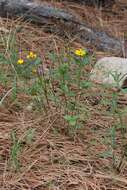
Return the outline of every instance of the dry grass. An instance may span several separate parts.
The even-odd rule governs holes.
[[[50,189],[110,189],[111,187],[115,189],[125,189],[127,184],[126,179],[126,160],[122,167],[119,174],[112,168],[112,159],[100,158],[99,154],[104,152],[107,148],[103,141],[108,129],[112,126],[113,118],[100,113],[105,109],[100,110],[99,105],[98,105],[91,108],[91,117],[84,126],[81,132],[72,139],[62,131],[64,127],[66,130],[66,125],[62,118],[62,114],[54,111],[52,115],[51,110],[48,115],[42,114],[28,113],[24,111],[11,114],[1,110],[0,117],[0,156],[1,154],[0,163],[1,167],[0,182],[1,189]],[[12,144],[11,137],[12,130],[16,130],[18,138],[20,138],[23,146],[21,153],[18,158],[21,164],[20,171],[16,173],[9,163],[10,151]],[[35,129],[34,139],[30,145],[26,143],[23,138],[28,129]],[[119,143],[116,151],[119,156],[121,155],[120,146]],[[118,132],[118,141],[120,144],[121,140]],[[98,109],[95,113],[95,109]]]
[[[125,158],[123,161],[119,173],[113,168],[111,159],[107,158],[102,158],[98,155],[107,150],[107,146],[104,143],[104,138],[107,134],[107,130],[116,122],[111,116],[105,114],[106,107],[102,106],[98,103],[97,105],[93,105],[93,99],[96,98],[91,95],[81,101],[85,104],[89,105],[90,117],[86,123],[84,123],[84,128],[73,139],[66,134],[66,123],[64,122],[62,112],[55,111],[53,107],[48,112],[48,114],[35,112],[29,112],[25,109],[30,97],[24,97],[24,93],[18,96],[18,100],[22,106],[17,108],[17,102],[11,102],[8,96],[5,102],[5,106],[0,108],[0,190],[80,190],[123,190],[127,189],[127,163]],[[1,19],[1,26],[9,30],[15,28],[19,25],[21,29],[19,33],[17,33],[17,39],[19,43],[19,46],[25,49],[29,48],[38,52],[43,59],[45,59],[45,54],[53,49],[59,54],[59,49],[64,47],[64,39],[59,39],[58,35],[48,34],[43,32],[43,28],[33,26],[32,24],[23,22],[16,20],[11,22],[8,20]],[[67,7],[84,19],[93,26],[101,27],[117,36],[123,37],[123,33],[127,30],[126,22],[127,14],[123,11],[117,13],[119,6],[114,9],[115,15],[108,13],[102,13],[95,9],[81,7],[78,5],[70,3]],[[11,135],[13,130],[16,130],[17,136],[22,141],[22,148],[18,158],[21,165],[20,170],[16,172],[10,163],[10,153],[12,145]],[[35,132],[33,140],[31,144],[27,144],[24,137],[28,129],[35,129]],[[120,145],[122,140],[118,130],[117,139],[118,144],[115,150],[120,159],[122,150]],[[101,94],[102,90],[98,87],[95,87],[92,93]],[[2,96],[3,92],[9,90],[0,85],[0,95]],[[80,46],[80,44],[73,42],[70,46],[76,47]],[[102,52],[96,52],[97,56],[100,57],[104,55]],[[66,4],[58,3],[62,8],[67,6]],[[110,96],[111,92],[107,92]],[[48,63],[46,61],[46,67]],[[92,19],[96,17],[97,19]]]

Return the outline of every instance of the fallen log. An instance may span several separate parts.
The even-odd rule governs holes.
[[[55,8],[46,4],[41,3],[41,4],[36,1],[28,0],[0,0],[0,16],[3,17],[11,17],[9,18],[17,17],[21,17],[26,20],[39,24],[44,25],[44,27],[45,31],[49,32],[53,32],[65,37],[71,36],[70,37],[74,38],[74,37],[83,44],[89,43],[90,44],[97,48],[97,50],[106,51],[108,51],[117,54],[121,52],[122,50],[122,44],[119,40],[109,36],[109,35],[104,32],[95,30],[90,28],[81,21],[74,15],[65,11],[64,10]]]
[[[90,6],[103,7],[112,7],[115,2],[115,0],[77,0],[79,1],[75,0],[61,0],[63,1],[67,1],[71,2],[80,3]]]

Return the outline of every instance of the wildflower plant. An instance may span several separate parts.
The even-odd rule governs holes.
[[[12,140],[12,144],[10,157],[11,159],[12,165],[15,170],[19,170],[20,166],[20,163],[18,157],[21,151],[21,143],[18,138],[17,139],[16,133],[14,130],[11,135]]]
[[[76,49],[74,52],[74,56],[75,54],[74,58],[74,62],[77,66],[77,83],[80,88],[81,82],[81,76],[84,75],[84,68],[88,63],[89,65],[90,60],[89,59],[89,55],[87,51],[88,50],[83,49],[79,48],[81,49]]]
[[[64,118],[68,123],[69,125],[68,132],[70,135],[74,135],[76,133],[77,129],[81,128],[80,127],[80,125],[78,125],[79,116],[77,115],[65,115]]]
[[[22,59],[18,59],[17,64],[21,65],[24,64],[24,60]]]
[[[31,51],[25,55],[27,56],[23,55],[22,56],[23,52],[20,53],[20,56],[18,60],[17,59],[17,64],[16,66],[18,74],[21,75],[26,78],[31,78],[33,75],[38,74],[38,67],[41,63],[42,64],[41,58],[37,56],[37,54]]]
[[[88,80],[85,84],[85,67],[89,62],[89,55],[86,49],[79,49],[73,50],[70,48],[60,51],[59,55],[55,52],[51,52],[48,54],[45,60],[42,60],[40,56],[35,52],[31,50],[29,51],[20,47],[16,44],[16,38],[13,34],[11,43],[10,48],[6,49],[6,54],[0,54],[0,60],[2,59],[2,65],[8,64],[8,73],[11,73],[11,83],[13,87],[12,96],[13,96],[13,100],[17,98],[17,93],[22,92],[26,93],[32,96],[32,100],[37,104],[39,109],[46,111],[50,110],[53,104],[57,111],[59,108],[66,116],[70,116],[70,120],[69,122],[65,116],[65,119],[71,127],[77,130],[77,125],[72,125],[71,119],[72,121],[74,116],[76,116],[76,120],[80,123],[78,117],[81,113],[81,106],[82,106],[79,102],[77,94],[78,90],[82,88],[85,89],[89,88],[90,84]],[[44,70],[45,61],[47,58],[50,62],[48,72]],[[9,70],[11,67],[11,72]]]
[[[13,130],[11,134],[11,139],[12,143],[10,153],[10,163],[12,167],[15,171],[19,171],[21,166],[20,158],[22,151],[24,147],[23,141],[24,143],[25,141],[26,145],[30,145],[29,146],[32,144],[35,132],[35,129],[33,128],[28,129],[27,132],[26,130],[22,136],[18,137],[17,132],[16,130]]]
[[[77,91],[80,89],[82,80],[84,81],[83,86],[82,84],[83,89],[87,89],[92,84],[88,81],[87,80],[85,85],[85,66],[90,63],[89,62],[89,56],[87,51],[82,49],[78,49],[80,50],[62,52],[59,56],[59,57],[50,54],[50,58],[53,63],[53,66],[56,62],[58,63],[56,67],[52,69],[51,76],[52,74],[50,83],[53,84],[50,86],[54,86],[54,82],[57,81],[57,86],[55,86],[55,92],[54,96],[59,102],[59,104],[62,110],[64,110],[64,117],[65,121],[69,124],[70,128],[68,131],[69,133],[73,134],[82,126],[83,126],[81,121],[80,119],[80,115],[82,115],[82,106],[77,98]],[[82,118],[85,119],[85,117]]]
[[[86,56],[87,53],[86,50],[79,48],[81,49],[76,49],[74,53],[75,53],[76,56],[82,57]]]
[[[107,151],[104,151],[101,155],[102,157],[107,158],[111,158],[111,165],[114,170],[118,172],[120,172],[121,169],[120,168],[122,163],[123,163],[126,156],[126,147],[127,143],[126,142],[126,138],[127,126],[125,122],[124,123],[124,118],[126,118],[127,113],[127,109],[125,108],[123,108],[121,109],[118,103],[119,101],[119,94],[118,90],[122,89],[121,88],[120,82],[124,76],[121,76],[121,74],[116,72],[111,72],[113,73],[108,73],[113,77],[114,81],[114,85],[117,90],[112,91],[110,100],[108,103],[110,107],[110,109],[106,111],[108,111],[108,115],[111,115],[115,122],[114,122],[110,128],[111,129],[108,129],[104,144],[108,145],[107,146]],[[122,144],[121,153],[122,151],[121,156],[118,156],[116,150],[118,143],[117,133],[118,129],[120,133],[119,136],[120,139],[121,137],[121,146]],[[119,159],[119,164],[118,162]]]

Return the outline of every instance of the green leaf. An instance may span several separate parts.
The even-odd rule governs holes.
[[[107,159],[105,158],[112,158],[113,157],[112,152],[113,151],[108,150],[110,151],[106,151],[100,154],[99,153],[99,157]]]
[[[68,93],[69,91],[67,84],[61,84],[61,89],[65,92],[63,93]]]
[[[65,114],[64,119],[68,121],[68,122],[71,126],[75,126],[78,118],[77,114],[76,116],[66,115]]]
[[[83,127],[81,125],[77,125],[76,124],[75,129],[81,129]]]
[[[123,90],[122,88],[122,92],[126,94],[127,92],[127,88],[124,88]]]
[[[82,83],[80,84],[82,88],[88,89],[89,88],[93,85],[92,84],[90,81],[84,81],[86,80],[80,82]]]
[[[42,63],[42,59],[39,57],[38,56],[34,62],[35,65],[38,65]]]
[[[59,72],[61,75],[65,75],[67,73],[68,69],[68,64],[64,63],[60,65],[59,68]]]
[[[72,97],[76,96],[76,93],[72,92],[74,91],[69,91],[68,96]]]
[[[82,62],[83,65],[88,65],[90,63],[89,56],[88,56],[84,57],[84,58]]]
[[[48,55],[51,61],[52,60],[54,62],[56,62],[57,58],[57,55],[54,53],[49,53],[49,55]]]

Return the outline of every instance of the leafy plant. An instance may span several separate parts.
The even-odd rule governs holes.
[[[10,159],[12,167],[17,171],[19,170],[21,165],[20,162],[20,157],[21,151],[23,148],[24,143],[28,145],[31,145],[34,137],[35,131],[36,130],[31,128],[26,131],[25,132],[19,139],[17,136],[17,134],[15,130],[13,132],[12,130],[11,137],[12,142],[10,154]]]
[[[15,170],[19,170],[20,166],[19,157],[19,155],[21,151],[21,143],[19,139],[17,139],[16,131],[13,131],[11,135],[12,142],[11,153],[10,154],[12,166],[13,166]]]
[[[78,122],[79,116],[77,115],[65,115],[64,118],[68,123],[69,125],[69,131],[68,129],[69,133],[70,135],[71,133],[71,135],[75,133],[76,132],[78,128],[80,128],[79,124],[78,126]]]
[[[107,151],[103,153],[103,157],[104,156],[112,158],[112,165],[115,170],[118,170],[118,167],[116,166],[117,160],[118,159],[116,154],[115,151],[117,145],[117,141],[116,134],[118,133],[116,133],[118,129],[121,131],[122,147],[123,150],[121,151],[123,152],[121,157],[121,161],[120,161],[122,164],[124,156],[126,154],[125,151],[126,137],[125,139],[126,127],[127,127],[125,123],[124,122],[123,118],[124,118],[127,112],[126,113],[126,109],[121,111],[121,109],[119,107],[118,102],[119,96],[118,91],[112,91],[112,95],[111,93],[112,99],[110,101],[110,113],[116,122],[116,124],[113,124],[109,131],[110,143],[109,142],[108,145],[108,149]],[[120,89],[120,83],[121,81],[123,76],[121,76],[121,74],[115,73],[110,73],[114,80],[115,84],[114,84],[117,89]],[[109,145],[110,144],[110,147]]]

